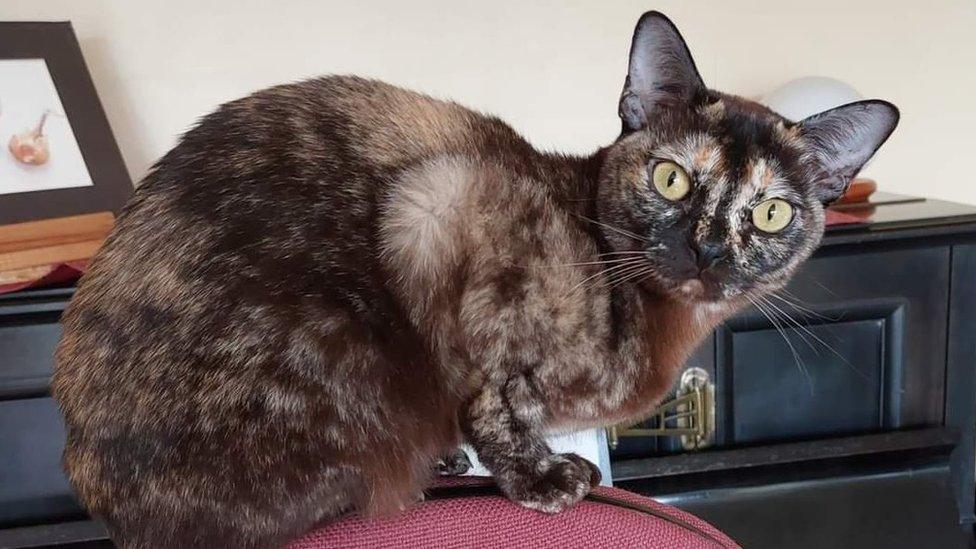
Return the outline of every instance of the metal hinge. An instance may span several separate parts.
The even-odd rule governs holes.
[[[620,437],[645,436],[679,436],[684,450],[697,450],[708,446],[713,442],[715,421],[714,386],[707,371],[698,367],[691,367],[684,371],[680,379],[675,398],[660,405],[645,419],[635,423],[614,426],[607,429],[608,440],[611,449],[616,449]],[[648,425],[637,428],[631,427],[637,423],[643,423]]]

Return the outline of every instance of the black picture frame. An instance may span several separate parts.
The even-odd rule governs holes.
[[[89,73],[78,42],[70,22],[0,22],[0,60],[19,59],[41,59],[45,61],[93,183],[89,186],[6,194],[0,194],[0,225],[107,211],[118,213],[133,191],[132,183]]]

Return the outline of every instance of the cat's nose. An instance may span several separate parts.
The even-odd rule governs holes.
[[[721,242],[707,240],[700,242],[696,242],[693,247],[695,252],[697,265],[700,270],[705,270],[714,266],[719,261],[725,257],[725,247]]]

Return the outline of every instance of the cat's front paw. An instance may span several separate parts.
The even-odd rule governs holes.
[[[537,474],[512,481],[505,488],[510,498],[521,505],[538,511],[553,514],[572,506],[586,495],[592,487],[598,485],[601,479],[601,473],[595,465],[575,454],[567,453],[548,456],[538,464]]]

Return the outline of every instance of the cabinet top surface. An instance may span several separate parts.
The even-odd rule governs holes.
[[[827,228],[823,246],[894,239],[945,236],[976,237],[976,206],[945,201],[878,192],[871,196],[868,202],[864,203],[831,206],[830,209],[851,219],[860,218],[857,222],[834,225]]]

